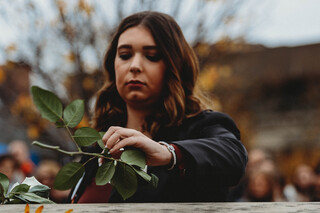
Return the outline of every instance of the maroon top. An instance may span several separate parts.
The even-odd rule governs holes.
[[[108,183],[108,184],[102,186],[96,185],[95,180],[93,177],[91,184],[87,186],[83,194],[80,198],[78,202],[79,203],[107,203],[109,199],[111,193],[112,187],[112,185]]]

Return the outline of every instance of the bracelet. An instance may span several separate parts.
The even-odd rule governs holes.
[[[173,162],[171,166],[168,170],[171,170],[175,167],[176,163],[176,155],[175,150],[173,146],[165,142],[161,141],[160,140],[159,144],[166,146],[170,153],[172,154],[173,158]]]

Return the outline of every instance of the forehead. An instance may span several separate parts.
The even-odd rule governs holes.
[[[137,26],[129,28],[122,33],[119,38],[118,43],[118,47],[122,45],[135,45],[148,46],[153,45],[155,46],[156,44],[152,35],[149,29],[143,26]]]

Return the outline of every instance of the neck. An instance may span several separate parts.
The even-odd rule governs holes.
[[[142,127],[145,121],[145,119],[149,112],[149,110],[147,110],[144,108],[138,108],[132,107],[128,105],[127,106],[127,123],[126,127],[128,128],[135,129],[135,130],[142,131]]]

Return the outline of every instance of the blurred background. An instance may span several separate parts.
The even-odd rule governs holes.
[[[249,0],[90,0],[16,0],[10,1],[0,0],[0,154],[8,154],[10,145],[15,141],[24,141],[30,153],[30,171],[24,175],[34,174],[40,161],[49,159],[56,161],[61,165],[73,160],[69,157],[32,146],[32,141],[36,140],[53,145],[58,145],[67,150],[71,150],[75,148],[64,130],[57,128],[41,118],[34,106],[30,94],[30,86],[37,85],[56,93],[66,105],[77,98],[85,99],[87,113],[78,127],[90,125],[90,114],[94,101],[94,95],[103,83],[102,70],[102,61],[104,52],[118,23],[126,16],[138,11],[153,10],[167,13],[174,17],[182,29],[188,41],[198,55],[201,69],[199,85],[206,92],[213,102],[213,109],[229,114],[236,122],[242,134],[242,141],[250,153],[260,149],[261,153],[248,159],[255,159],[258,155],[260,162],[249,162],[257,168],[261,167],[261,159],[272,160],[273,173],[276,173],[277,187],[273,187],[272,195],[280,190],[285,201],[293,194],[289,187],[288,195],[283,195],[285,186],[289,184],[295,186],[297,193],[304,190],[295,185],[297,168],[303,164],[313,171],[312,177],[316,174],[320,157],[320,15],[320,2],[316,0],[271,0],[267,1]],[[243,189],[235,189],[233,201],[254,196]],[[308,194],[312,185],[308,181],[304,186]],[[249,176],[242,180],[249,186]],[[313,180],[313,187],[316,179],[308,178]]]

